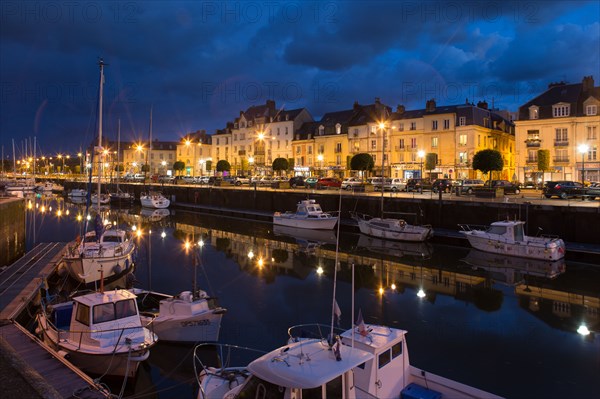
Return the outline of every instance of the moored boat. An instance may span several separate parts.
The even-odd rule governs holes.
[[[338,216],[331,213],[323,212],[320,205],[313,199],[298,201],[296,212],[284,212],[286,213],[275,212],[273,216],[273,224],[278,225],[298,228],[311,229],[317,229],[330,230],[334,228],[338,220]]]
[[[68,193],[68,197],[75,198],[83,198],[87,196],[87,190],[79,188],[77,188],[70,190]]]
[[[370,217],[370,216],[353,212],[352,217],[357,221],[360,232],[371,236],[388,240],[404,241],[421,242],[425,241],[433,235],[433,228],[429,225],[425,225],[421,226],[408,224],[404,219]]]
[[[157,336],[142,326],[134,295],[126,290],[114,290],[104,292],[96,292],[74,297],[69,301],[46,306],[37,314],[38,330],[45,342],[83,371],[95,375],[107,375],[123,377],[135,377],[139,363],[148,358],[150,349],[157,341]]]
[[[151,191],[140,195],[140,202],[143,207],[161,209],[168,208],[170,204],[170,200],[166,198],[162,193],[156,192]]]
[[[199,342],[213,342],[218,341],[220,331],[221,319],[227,310],[219,306],[215,298],[211,298],[203,291],[199,290],[194,294],[189,291],[185,291],[176,296],[156,292],[137,288],[130,289],[136,296],[142,324],[153,331],[161,341],[194,343]]]
[[[465,235],[472,247],[482,251],[507,255],[534,259],[555,260],[562,259],[565,255],[565,245],[563,240],[557,237],[551,236],[527,236],[524,232],[524,222],[520,221],[515,221],[508,220],[495,222],[488,226],[459,225],[462,229],[460,232]]]

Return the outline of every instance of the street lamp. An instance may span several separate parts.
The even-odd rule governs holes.
[[[322,154],[319,154],[317,157],[318,162],[319,160],[320,166],[320,173],[319,173],[321,176],[323,167],[323,162],[324,158]]]
[[[422,150],[419,150],[417,154],[420,159],[420,178],[423,178],[423,158],[425,154],[426,153]]]
[[[578,152],[582,154],[582,176],[581,174],[582,185],[585,186],[585,175],[584,177],[585,171],[585,155],[588,151],[590,147],[586,144],[580,144],[578,147]]]
[[[251,155],[248,159],[249,164],[251,171],[251,175],[254,176],[253,163],[254,165],[254,157],[252,156]]]

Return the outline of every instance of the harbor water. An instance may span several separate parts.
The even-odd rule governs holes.
[[[407,341],[411,364],[429,371],[505,397],[518,398],[593,398],[600,390],[600,266],[566,261],[551,263],[485,254],[468,248],[431,244],[397,244],[372,239],[352,231],[342,231],[337,241],[336,231],[312,233],[305,231],[275,228],[269,223],[177,210],[152,210],[136,208],[101,210],[105,220],[135,229],[138,251],[135,273],[135,286],[172,294],[189,291],[195,286],[218,298],[221,305],[228,309],[222,320],[220,342],[270,350],[286,343],[288,327],[301,323],[331,323],[334,277],[337,273],[337,301],[342,312],[340,326],[348,329],[360,310],[367,324],[380,324],[408,330]],[[191,398],[198,394],[192,359],[193,346],[160,343],[152,349],[150,357],[139,369],[136,379],[129,382],[126,393],[130,397]],[[85,219],[85,206],[67,202],[59,197],[35,197],[26,201],[27,250],[40,242],[73,240],[80,232]],[[584,324],[592,333],[584,336],[576,332]],[[352,309],[352,276],[356,309]],[[195,262],[193,251],[200,252]],[[193,244],[186,250],[185,242]]]

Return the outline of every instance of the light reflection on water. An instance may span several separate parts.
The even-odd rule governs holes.
[[[574,332],[584,319],[591,331],[599,331],[600,271],[590,265],[561,263],[534,262],[485,254],[465,248],[425,244],[394,244],[343,231],[340,240],[337,299],[342,311],[342,327],[349,327],[351,319],[351,264],[355,265],[356,287],[355,291],[356,311],[360,308],[367,323],[380,323],[408,330],[408,342],[412,363],[429,371],[508,397],[590,397],[600,389],[600,340],[595,334],[586,339]],[[222,322],[221,342],[268,350],[285,343],[288,326],[297,324],[330,321],[336,238],[328,233],[310,234],[304,231],[283,231],[265,223],[171,210],[169,214],[133,208],[105,213],[109,221],[127,225],[141,231],[135,275],[138,286],[173,294],[192,289],[195,275],[199,288],[219,297],[221,305],[229,309]],[[137,394],[151,394],[162,398],[194,396],[195,384],[189,346],[160,344],[129,389]],[[28,250],[37,242],[72,240],[80,231],[77,215],[84,217],[84,207],[53,199],[35,199],[27,212]],[[201,266],[195,268],[191,251],[184,248],[184,241],[196,242],[202,237],[205,244],[201,251]],[[416,295],[421,288],[426,295],[422,299]],[[315,271],[320,267],[324,270],[321,276]]]

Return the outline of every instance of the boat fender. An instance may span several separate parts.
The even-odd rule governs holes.
[[[67,352],[62,350],[59,350],[58,352],[57,350],[57,354],[61,357],[65,359],[69,359],[70,358],[70,354]]]
[[[120,274],[123,270],[120,264],[117,263],[113,268],[112,271],[113,274],[116,275]]]

